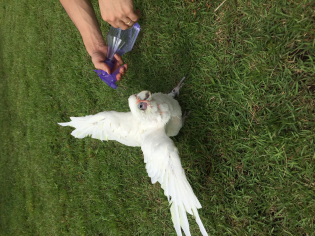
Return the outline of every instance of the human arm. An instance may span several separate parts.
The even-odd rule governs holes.
[[[79,31],[82,37],[85,46],[87,51],[91,57],[93,63],[95,68],[103,70],[110,74],[111,72],[109,66],[105,62],[106,57],[108,48],[105,43],[93,8],[91,2],[88,0],[60,0],[61,3],[71,19]],[[121,66],[123,62],[120,56],[116,54],[115,58],[117,61],[112,71],[114,71]],[[126,64],[120,69],[120,73],[116,76],[117,80],[120,80],[121,76],[127,68]]]

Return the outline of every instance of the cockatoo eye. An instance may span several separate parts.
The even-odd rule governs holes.
[[[143,102],[139,102],[141,103],[138,103],[138,108],[141,110],[146,110],[147,108],[147,103]]]

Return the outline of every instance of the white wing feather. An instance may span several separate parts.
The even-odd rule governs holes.
[[[111,111],[106,112],[102,112],[95,115],[90,115],[83,117],[70,117],[71,122],[63,123],[59,123],[59,125],[66,126],[71,126],[76,128],[71,134],[75,137],[80,139],[85,137],[91,135],[92,138],[103,140],[115,140],[125,145],[132,146],[140,146],[140,135],[141,133],[139,129],[140,126],[137,121],[130,112],[127,113]]]
[[[178,151],[173,142],[165,133],[164,128],[148,133],[147,132],[142,136],[141,148],[144,154],[144,160],[148,174],[153,184],[157,181],[159,182],[164,190],[164,193],[167,197],[171,205],[171,212],[172,218],[177,235],[182,235],[181,228],[182,228],[186,236],[190,235],[188,219],[187,218],[186,211],[196,217],[196,221],[200,229],[203,236],[208,235],[202,223],[197,211],[201,206],[190,185],[187,180],[179,158]]]

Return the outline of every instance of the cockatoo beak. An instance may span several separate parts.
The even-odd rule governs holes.
[[[146,90],[144,91],[143,91],[136,95],[137,99],[137,100],[144,101],[144,100],[147,101],[151,101],[151,92]]]

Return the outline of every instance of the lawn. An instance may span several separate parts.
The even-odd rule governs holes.
[[[224,0],[135,0],[135,6],[141,10],[141,32],[132,51],[122,57],[130,68],[116,91],[111,89],[98,78],[78,32],[58,1],[20,0],[1,0],[0,5],[0,126],[0,235],[175,235],[168,203],[159,184],[152,185],[146,172],[141,148],[132,148],[113,141],[103,142],[89,138],[79,140],[70,135],[72,128],[60,126],[56,123],[69,121],[69,117],[93,114],[106,110],[129,111],[127,99],[132,94],[145,90],[153,92],[170,92],[184,74],[188,75],[179,100],[183,110],[192,110],[180,134],[173,139],[179,151],[183,168],[203,208],[198,211],[209,235],[315,235],[315,123],[315,3],[311,0],[229,0],[220,5]],[[192,235],[200,235],[198,225],[189,217]],[[109,28],[108,24],[100,20],[101,28],[105,35]],[[93,0],[99,20],[98,1]]]

